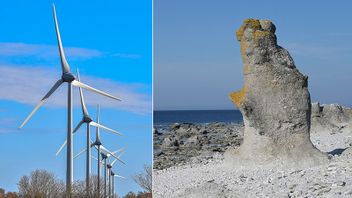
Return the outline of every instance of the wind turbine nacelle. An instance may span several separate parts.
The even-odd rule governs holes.
[[[94,145],[99,146],[103,144],[99,141],[95,141],[94,144]]]
[[[88,116],[84,116],[83,119],[84,122],[89,123],[93,121],[93,119],[92,118]]]
[[[64,82],[68,82],[69,83],[75,80],[77,78],[71,73],[67,73],[69,72],[65,73],[62,75],[62,79]]]
[[[109,169],[113,167],[109,164],[107,164],[107,166]]]
[[[103,153],[101,153],[102,159],[106,159],[108,156]]]

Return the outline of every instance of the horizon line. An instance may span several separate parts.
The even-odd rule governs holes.
[[[238,109],[153,109],[153,112],[158,111],[230,111],[232,110],[239,111]]]

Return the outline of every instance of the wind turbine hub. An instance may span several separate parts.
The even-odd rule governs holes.
[[[109,164],[107,164],[107,168],[109,168],[109,169],[113,167]]]
[[[102,155],[101,153],[102,159],[106,159],[108,156],[102,153]]]
[[[95,141],[94,145],[95,144],[97,146],[99,146],[103,144],[99,141]]]
[[[84,122],[89,123],[93,121],[91,117],[87,116],[84,116],[83,119]]]
[[[68,82],[69,83],[75,80],[76,79],[74,75],[71,73],[67,73],[69,72],[65,73],[62,75],[62,79],[64,82]]]
[[[114,176],[116,174],[112,171],[111,170],[111,175]]]

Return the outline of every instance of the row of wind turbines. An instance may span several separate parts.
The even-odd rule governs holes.
[[[101,184],[100,178],[101,172],[101,165],[104,164],[104,197],[111,197],[115,194],[114,183],[114,177],[124,177],[115,174],[111,167],[118,161],[125,164],[120,158],[124,150],[123,148],[116,151],[112,152],[105,147],[103,145],[100,138],[100,128],[118,135],[122,135],[122,134],[99,123],[100,109],[99,104],[97,108],[97,117],[95,122],[89,114],[85,102],[82,88],[102,95],[121,102],[121,99],[107,93],[94,88],[85,84],[80,81],[79,71],[77,69],[77,78],[74,76],[66,59],[63,48],[57,20],[55,6],[52,4],[56,34],[58,43],[62,74],[61,77],[35,107],[20,126],[21,129],[30,119],[34,114],[47,100],[63,83],[67,83],[68,87],[67,94],[67,99],[68,103],[67,110],[68,114],[67,127],[67,138],[56,154],[56,157],[67,144],[67,152],[66,185],[66,192],[68,197],[70,197],[72,193],[73,171],[73,134],[84,124],[86,124],[86,131],[87,135],[86,144],[86,148],[77,154],[75,158],[86,151],[86,187],[87,197],[90,197],[91,171],[91,148],[95,148],[98,153],[96,160],[98,161],[97,166],[97,172],[98,180],[97,189],[100,194]],[[72,113],[72,86],[79,87],[80,99],[83,117],[73,131],[72,128],[73,117]],[[91,139],[90,126],[96,127],[96,138],[94,142]],[[116,158],[110,163],[110,157]]]

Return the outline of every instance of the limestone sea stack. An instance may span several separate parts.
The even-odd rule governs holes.
[[[308,89],[308,77],[300,73],[288,51],[277,45],[277,39],[275,34],[276,28],[274,24],[268,20],[246,19],[236,33],[237,40],[240,42],[240,49],[243,62],[244,83],[243,88],[239,91],[231,93],[230,97],[233,102],[242,113],[245,127],[243,144],[237,149],[231,150],[226,153],[226,159],[233,163],[239,163],[245,165],[251,164],[256,165],[260,164],[289,165],[297,166],[316,165],[327,161],[327,155],[321,152],[314,147],[310,139],[311,109],[311,104],[310,95]]]

